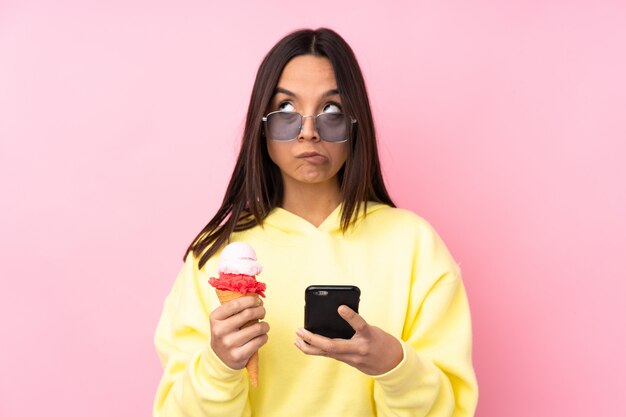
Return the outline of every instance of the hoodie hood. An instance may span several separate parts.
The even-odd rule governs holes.
[[[341,202],[317,228],[315,226],[303,218],[280,207],[273,209],[264,221],[263,226],[274,228],[289,234],[300,235],[306,235],[322,232],[332,234],[342,234],[341,221],[341,213],[343,205]],[[358,213],[354,221],[349,230],[355,228],[365,216],[382,209],[390,207],[385,204],[374,202],[367,202],[365,212],[361,209]]]

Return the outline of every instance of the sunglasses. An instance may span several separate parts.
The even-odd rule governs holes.
[[[302,115],[297,112],[273,111],[262,118],[265,135],[273,141],[285,142],[295,140],[301,132],[305,118],[314,117],[315,128],[321,139],[327,142],[338,143],[345,142],[349,140],[352,127],[357,121],[353,118],[349,117],[342,113],[329,112],[316,115]]]

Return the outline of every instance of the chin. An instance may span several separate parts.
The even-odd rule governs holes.
[[[327,175],[320,175],[320,173],[311,173],[311,175],[304,175],[300,173],[297,173],[293,175],[284,175],[282,179],[296,183],[313,184],[326,182],[330,180]]]
[[[327,179],[323,178],[298,178],[294,180],[299,183],[309,184],[313,184],[324,183],[328,181]]]

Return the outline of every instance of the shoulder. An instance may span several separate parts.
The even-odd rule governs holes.
[[[429,221],[409,209],[397,208],[382,204],[368,204],[368,213],[362,220],[361,224],[355,229],[354,239],[361,239],[375,242],[380,247],[385,246],[411,248],[415,250],[438,250],[446,246],[441,238]]]
[[[389,252],[391,256],[407,259],[411,258],[420,264],[422,268],[427,267],[438,272],[432,276],[441,276],[447,271],[459,271],[458,266],[445,243],[435,229],[427,220],[410,210],[383,205],[365,218],[363,230],[363,239]]]
[[[394,233],[427,235],[436,234],[433,227],[427,220],[410,210],[401,208],[392,207],[384,204],[374,203],[369,203],[367,214],[364,219],[364,226],[369,230],[374,232],[393,231]]]
[[[192,251],[189,251],[185,256],[183,265],[181,269],[181,274],[185,276],[186,279],[194,281],[203,280],[208,280],[208,275],[209,271],[212,272],[217,270],[217,265],[219,261],[219,252],[210,257],[205,261],[201,267],[200,262],[204,252],[200,254],[196,254]]]

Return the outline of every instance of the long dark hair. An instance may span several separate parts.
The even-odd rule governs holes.
[[[283,69],[292,58],[301,55],[325,56],[332,64],[345,113],[356,119],[346,162],[337,174],[341,189],[342,200],[341,223],[344,234],[360,210],[366,211],[367,201],[381,202],[395,207],[385,187],[381,171],[371,110],[363,76],[353,51],[341,36],[326,27],[315,30],[298,30],[281,39],[267,54],[260,65],[253,88],[246,119],[241,148],[222,203],[216,214],[196,237],[188,248],[185,256],[191,251],[199,258],[200,268],[226,243],[233,232],[245,230],[261,224],[271,211],[282,204],[283,194],[283,183],[279,168],[270,160],[262,130],[262,118],[271,100]]]

